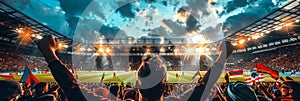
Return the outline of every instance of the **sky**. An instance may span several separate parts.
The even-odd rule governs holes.
[[[151,38],[155,37],[172,38],[184,38],[191,39],[192,42],[203,42],[198,39],[206,39],[212,42],[218,41],[244,27],[258,20],[277,9],[289,2],[289,0],[3,0],[8,4],[19,10],[34,19],[56,31],[71,38],[78,41],[90,43],[96,42],[100,38],[134,38]]]

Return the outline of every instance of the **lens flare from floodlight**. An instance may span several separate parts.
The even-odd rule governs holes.
[[[245,39],[241,39],[240,41],[239,39],[239,44],[243,44],[247,41]]]
[[[212,51],[209,45],[194,45],[191,47],[189,46],[183,47],[184,51],[185,51],[184,56],[184,60],[186,60],[190,58],[190,56],[195,56],[199,58],[199,60],[201,56],[205,55],[207,58],[212,60],[211,56],[210,56],[212,53]]]
[[[31,37],[33,36],[34,32],[33,30],[27,27],[21,27],[23,28],[18,28],[14,30],[18,35],[18,39],[22,45],[23,43],[27,44],[31,42]]]
[[[299,19],[294,21],[297,23],[299,22]]]

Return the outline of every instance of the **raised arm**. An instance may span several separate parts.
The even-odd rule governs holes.
[[[175,99],[194,101],[204,101],[209,95],[211,91],[211,89],[218,79],[222,71],[226,61],[228,57],[232,52],[233,50],[233,46],[230,42],[226,41],[222,41],[217,47],[217,52],[218,50],[219,55],[215,63],[209,68],[207,72],[202,79],[199,79],[198,84],[196,87],[187,91],[179,97],[178,97]],[[172,97],[171,99],[173,99]]]
[[[48,64],[48,68],[49,67],[54,78],[63,90],[65,94],[69,101],[86,101],[86,100],[81,92],[78,83],[77,85],[77,81],[73,75],[64,64],[60,61],[55,52],[57,50],[58,46],[58,40],[53,36],[48,36],[46,37],[45,37],[39,41],[37,43],[39,49],[45,58]]]

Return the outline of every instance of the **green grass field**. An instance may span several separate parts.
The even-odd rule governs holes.
[[[167,81],[170,83],[191,83],[196,82],[199,78],[198,74],[197,76],[193,81],[192,78],[196,71],[184,71],[184,73],[181,72],[183,71],[168,71],[167,74]],[[116,76],[115,78],[113,75],[113,71],[105,71],[104,82],[135,82],[137,79],[137,75],[135,71],[127,72],[121,72],[117,71],[115,72]],[[99,72],[101,71],[97,72],[78,72],[78,78],[79,82],[100,82],[103,72]],[[55,82],[55,81],[51,74],[36,74],[35,76],[42,82]],[[246,82],[245,81],[245,77],[249,77],[250,74],[244,74],[244,76],[242,77],[230,78],[231,82],[238,81]],[[265,82],[275,82],[275,80],[270,77],[271,76],[265,75]],[[225,82],[224,77],[225,73],[222,73],[219,79],[218,78],[218,82]],[[19,80],[20,80],[21,76],[22,75],[13,75],[14,79]],[[300,81],[300,77],[292,77],[294,80],[299,81]],[[205,71],[202,71],[200,72],[202,76],[205,74]],[[177,79],[176,76],[176,72],[179,76]],[[0,77],[0,80],[4,79]]]

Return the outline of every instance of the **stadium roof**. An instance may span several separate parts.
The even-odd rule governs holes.
[[[8,42],[17,43],[18,37],[17,33],[14,30],[17,28],[23,27],[27,27],[31,28],[33,32],[41,35],[42,36],[53,35],[65,43],[71,44],[72,43],[72,39],[69,38],[51,29],[35,20],[29,17],[17,10],[1,1],[0,2],[0,13],[1,17],[0,22],[0,40],[3,41]],[[31,42],[30,46],[33,46]]]
[[[299,35],[300,29],[299,25],[300,15],[300,5],[299,0],[293,0],[284,6],[278,9],[259,20],[236,32],[230,35],[225,38],[236,44],[238,44],[239,39],[240,40],[245,40],[246,46],[247,47],[254,47],[254,48],[263,44],[267,44],[267,47],[275,43],[273,42],[282,43],[295,42],[299,42]],[[286,38],[288,42],[285,42]]]

